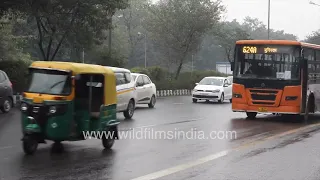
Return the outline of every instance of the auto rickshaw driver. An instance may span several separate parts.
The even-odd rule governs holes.
[[[45,143],[46,140],[54,141],[53,150],[63,150],[62,141],[72,141],[85,140],[84,132],[91,132],[112,131],[113,137],[102,137],[102,143],[104,147],[108,149],[112,147],[117,136],[117,126],[119,122],[116,117],[116,82],[114,72],[102,66],[76,63],[62,62],[48,62],[39,61],[32,63],[30,68],[31,80],[29,87],[24,93],[21,108],[22,115],[23,145],[23,149],[26,154],[33,154],[36,150],[39,143]]]

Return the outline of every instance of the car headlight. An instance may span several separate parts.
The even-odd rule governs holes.
[[[28,105],[26,103],[22,103],[21,106],[21,111],[25,112],[26,111],[28,110]]]
[[[219,93],[221,91],[218,89],[216,90],[211,91],[214,93]]]
[[[56,113],[57,111],[56,106],[51,106],[49,109],[49,113],[52,114]]]

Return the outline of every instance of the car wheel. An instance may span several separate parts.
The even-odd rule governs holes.
[[[222,93],[220,98],[218,102],[221,103],[225,102],[224,101],[224,93]]]
[[[154,108],[154,107],[156,103],[156,99],[154,94],[151,98],[149,105],[148,103],[149,108]]]
[[[229,103],[232,103],[232,99],[228,100],[231,102]]]
[[[134,113],[135,109],[134,101],[131,99],[129,102],[128,106],[126,111],[124,111],[124,115],[126,119],[131,119]]]
[[[193,103],[197,103],[197,99],[192,99]]]
[[[12,100],[9,98],[5,98],[1,107],[2,108],[0,108],[3,113],[7,113],[11,110],[12,106]]]

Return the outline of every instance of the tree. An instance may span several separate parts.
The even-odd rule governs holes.
[[[256,18],[247,17],[244,19],[244,23],[242,25],[243,29],[249,34],[252,39],[268,39],[268,30],[265,24],[263,24],[263,22]],[[270,39],[285,40],[297,40],[297,38],[295,35],[286,33],[283,31],[275,31],[274,29],[270,29]]]
[[[20,60],[24,60],[29,58],[29,54],[24,54],[21,48],[23,43],[20,37],[14,36],[13,33],[13,22],[8,19],[5,16],[0,19],[0,52],[1,56],[0,61],[5,61]]]
[[[305,42],[315,44],[320,44],[320,30],[313,32],[311,35],[307,36],[305,40],[303,41],[307,41]]]
[[[167,56],[171,63],[176,65],[175,79],[178,79],[181,69],[187,58],[192,53],[196,51],[201,43],[202,39],[206,32],[216,25],[217,25],[221,14],[224,9],[220,1],[202,0],[195,1],[193,0],[161,0],[159,3],[149,6],[150,14],[146,22],[148,31],[152,33],[152,37],[156,40],[163,50],[163,54]]]
[[[63,45],[71,47],[79,44],[83,47],[90,47],[91,44],[98,43],[105,35],[104,30],[110,28],[110,21],[117,9],[122,9],[127,7],[127,0],[113,0],[109,1],[91,0],[90,1],[84,0],[28,0],[22,1],[16,0],[11,3],[11,8],[16,8],[23,12],[28,16],[32,16],[34,24],[29,24],[35,26],[37,30],[38,47],[40,51],[41,55],[44,60],[54,60],[58,52]]]
[[[233,57],[234,49],[236,41],[250,39],[250,37],[248,33],[242,29],[240,24],[235,20],[231,21],[233,22],[223,22],[220,30],[217,37],[219,41],[220,45],[224,50],[225,51],[225,55],[228,61],[231,62]]]
[[[140,48],[140,45],[142,45],[146,39],[145,38],[148,33],[144,27],[144,24],[145,20],[149,13],[147,8],[148,4],[150,4],[149,0],[129,0],[129,4],[130,4],[128,8],[118,11],[115,15],[115,23],[117,24],[118,30],[123,32],[126,33],[127,42],[129,46],[128,48],[129,54],[128,59],[129,57],[129,64],[133,66],[135,66],[139,64],[139,60],[141,60],[142,55],[144,58],[144,48]],[[150,44],[148,40],[147,42],[148,48]]]

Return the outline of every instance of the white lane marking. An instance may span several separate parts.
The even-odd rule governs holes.
[[[204,118],[199,118],[195,119],[189,119],[185,121],[180,121],[168,123],[161,124],[157,124],[142,126],[130,128],[120,129],[124,131],[126,130],[139,129],[141,129],[146,128],[159,126],[170,125],[184,123],[192,122],[195,121],[204,120]]]
[[[0,150],[9,149],[14,147],[12,146],[7,146],[3,147],[0,147]]]
[[[183,105],[185,103],[172,103],[175,105]]]
[[[227,151],[222,151],[218,153],[210,155],[206,157],[198,159],[194,161],[190,162],[166,169],[143,176],[132,179],[133,180],[150,180],[160,178],[169,175],[197,166],[216,159],[226,156],[231,151],[229,151],[225,150]]]

